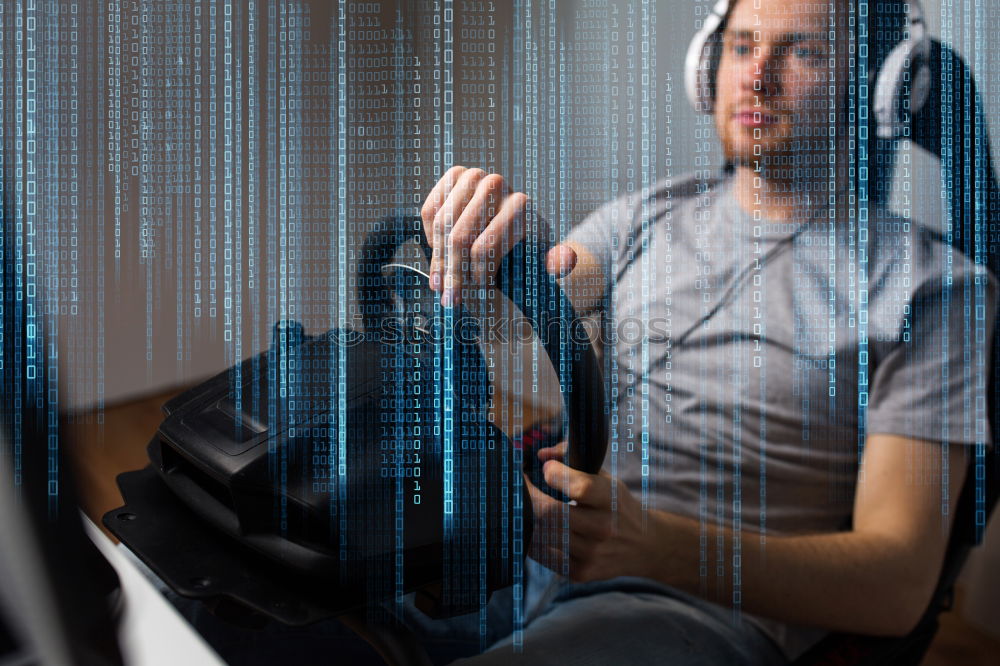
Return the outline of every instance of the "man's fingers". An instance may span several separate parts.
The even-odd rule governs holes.
[[[558,278],[562,278],[570,274],[575,267],[578,259],[576,251],[567,244],[559,244],[552,248],[548,253],[546,259],[546,264],[548,272]]]
[[[437,213],[443,205],[447,197],[456,184],[458,179],[467,169],[461,166],[453,166],[442,176],[429,193],[421,210],[421,216],[425,230],[430,238],[431,227]]]
[[[424,204],[421,209],[421,216],[425,224],[431,223],[434,217],[462,174],[470,169],[460,165],[456,165],[449,168],[431,190],[426,199]]]
[[[445,281],[445,269],[448,259],[448,244],[455,224],[475,194],[479,181],[487,174],[481,169],[467,169],[460,174],[455,185],[450,191],[444,202],[435,215],[433,222],[435,243],[433,249],[433,258],[431,264],[431,288],[447,288]]]
[[[556,445],[548,447],[540,448],[537,452],[537,457],[543,464],[549,460],[556,460],[560,461],[564,460],[568,450],[568,441],[563,441]]]
[[[568,553],[561,549],[545,544],[536,543],[534,539],[529,548],[529,553],[530,557],[543,566],[552,571],[559,574],[563,573],[570,561]]]
[[[552,562],[561,562],[564,545],[562,535],[564,531],[566,505],[548,496],[531,483],[526,475],[524,481],[532,502],[532,511],[534,519],[533,533],[529,551],[536,560],[554,569],[544,557],[546,553],[559,555]]]
[[[579,504],[597,508],[601,508],[610,506],[611,493],[610,480],[606,475],[592,475],[572,468],[557,460],[551,460],[543,464],[543,473],[547,484],[553,488],[562,491],[565,495]]]
[[[485,285],[488,278],[496,272],[500,262],[513,246],[524,238],[528,230],[542,240],[547,239],[543,222],[528,211],[531,202],[524,193],[512,192],[501,175],[488,175],[480,168],[452,167],[433,188],[421,210],[425,232],[432,247],[430,282],[432,290],[443,291],[442,304],[453,305],[460,301],[466,280],[475,285]],[[571,248],[563,247],[547,256],[551,272],[561,276],[571,271],[576,262],[576,255]]]
[[[458,166],[453,166],[442,177],[432,189],[421,209],[421,217],[428,243],[432,248],[432,258],[430,267],[431,283],[431,288],[438,291],[441,287],[440,280],[442,258],[440,248],[442,247],[445,237],[443,228],[437,228],[434,223],[438,213],[457,183],[460,176],[467,171],[466,167]]]
[[[592,508],[588,506],[578,505],[569,508],[569,527],[571,534],[571,541],[584,546],[591,545],[595,542],[604,541],[611,537],[613,532],[612,515],[610,511]]]
[[[472,246],[470,254],[470,275],[477,285],[486,285],[489,277],[495,274],[499,267],[500,262],[525,235],[525,226],[524,221],[528,198],[524,193],[516,192],[505,197],[496,215]]]
[[[565,514],[568,505],[554,499],[537,488],[525,474],[524,481],[532,503],[532,510],[535,522],[535,533],[555,535],[560,533],[566,521]]]
[[[533,504],[533,512],[537,518],[543,519],[548,519],[553,511],[562,511],[564,504],[544,493],[535,486],[527,475],[522,473],[525,485],[528,491]]]
[[[443,270],[447,259],[446,255],[447,245],[452,229],[476,192],[479,181],[487,174],[481,169],[467,169],[460,173],[454,185],[448,193],[443,203],[437,210],[432,221],[433,229],[433,256],[431,264],[431,288],[440,287],[443,280]]]
[[[476,181],[476,189],[457,219],[450,232],[445,247],[445,284],[446,294],[451,290],[449,300],[454,304],[459,300],[465,280],[472,271],[470,264],[473,246],[481,239],[484,232],[498,214],[507,188],[502,177],[493,173]]]

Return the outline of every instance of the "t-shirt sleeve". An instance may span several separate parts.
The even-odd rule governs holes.
[[[961,444],[990,443],[990,431],[987,412],[987,394],[998,293],[997,282],[987,270],[969,265],[968,270],[950,280],[943,277],[923,282],[914,292],[898,343],[874,367],[867,416],[867,432],[899,435],[925,440]]]

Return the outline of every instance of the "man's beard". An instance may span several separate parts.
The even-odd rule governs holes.
[[[779,141],[777,146],[768,146],[766,138],[760,142],[738,147],[732,141],[722,140],[723,153],[726,163],[737,168],[748,168],[767,178],[788,181],[816,181],[829,179],[836,161],[834,157],[836,151],[832,147],[828,150],[818,150],[813,144],[802,150],[802,142],[795,139]],[[754,148],[760,145],[759,155],[754,155]]]
[[[848,138],[845,132],[834,129],[846,127],[846,118],[839,118],[832,129],[828,123],[816,121],[827,116],[826,111],[819,117],[807,111],[801,111],[793,115],[784,127],[776,127],[777,132],[769,135],[768,128],[763,129],[760,139],[748,139],[732,126],[720,127],[721,146],[726,163],[738,167],[744,167],[759,172],[762,176],[785,180],[816,180],[829,178],[840,160],[837,156],[844,154],[844,143]]]

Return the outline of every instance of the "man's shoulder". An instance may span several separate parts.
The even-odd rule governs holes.
[[[881,272],[895,273],[905,266],[912,279],[911,283],[914,288],[939,288],[944,284],[968,280],[980,275],[985,277],[992,288],[995,279],[984,266],[977,263],[959,247],[952,245],[945,233],[894,211],[886,210],[875,218],[876,227],[871,230],[878,239],[877,250],[874,254],[880,265]]]

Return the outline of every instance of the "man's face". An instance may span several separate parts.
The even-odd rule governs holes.
[[[828,152],[832,117],[838,117],[845,98],[847,50],[846,9],[843,0],[738,0],[726,24],[716,84],[715,121],[726,159],[738,165],[766,167],[770,164],[808,164],[810,155]]]

